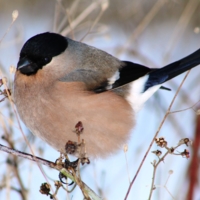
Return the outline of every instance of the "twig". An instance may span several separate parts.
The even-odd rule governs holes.
[[[28,146],[30,150],[34,157],[34,152],[24,133],[22,129],[22,128],[18,114],[13,101],[10,93],[5,79],[2,79],[7,95],[12,109],[13,109],[13,111],[16,117],[20,132],[22,133],[23,138]],[[48,184],[49,182],[47,178],[40,165],[38,163],[38,166],[45,179]],[[0,75],[2,78],[2,73],[0,70]],[[51,189],[54,194],[53,188],[52,190],[52,186],[51,188]],[[56,200],[56,197],[55,198]]]
[[[19,172],[19,160],[17,156],[13,156],[13,160],[11,160],[11,158],[9,163],[7,159],[7,163],[11,165],[13,169],[15,175],[17,179],[21,189],[20,192],[21,190],[20,194],[22,199],[25,200],[27,199],[27,189],[25,187]],[[3,139],[7,142],[10,147],[10,148],[14,149],[14,143],[11,139],[9,134],[8,134],[6,130],[5,131],[6,133],[4,134],[6,135],[1,138]]]
[[[125,157],[126,164],[128,179],[130,185],[131,182],[129,171],[129,167],[128,165],[127,154],[126,156],[128,149],[128,145],[127,144],[123,146],[125,147],[123,148]]]
[[[36,162],[38,162],[38,164],[41,164],[49,167],[58,170],[62,169],[62,167],[53,162],[51,162],[49,161],[36,156],[20,151],[7,147],[1,144],[0,145],[0,151],[3,151],[7,153],[11,154],[15,156],[20,157]]]
[[[167,183],[172,173],[171,171],[170,173],[171,169],[169,172],[169,175],[167,179],[165,184],[163,185],[165,186],[160,185],[156,185],[156,188],[163,188],[163,186],[165,190],[166,188],[166,190],[173,200],[175,200],[175,199],[167,187]]]
[[[180,152],[179,154],[173,153],[170,151],[172,149],[168,148],[167,147],[167,151],[160,159],[159,157],[159,161],[157,163],[153,163],[153,167],[154,167],[153,171],[153,175],[152,180],[150,192],[148,199],[149,200],[150,200],[153,192],[155,188],[154,186],[156,171],[159,164],[163,161],[164,161],[165,157],[169,154],[180,155]],[[175,150],[180,146],[183,144],[179,144],[175,147],[173,147],[173,150]]]
[[[1,43],[7,34],[10,30],[15,21],[18,17],[18,10],[14,10],[12,13],[12,21],[10,25],[5,33],[1,39],[0,42]]]
[[[102,4],[102,1],[98,0],[100,1],[96,1],[94,2],[83,11],[72,23],[71,21],[71,25],[69,28],[69,26],[60,33],[63,35],[68,35],[68,34],[71,30],[72,29],[73,29],[79,24],[95,9],[101,4]]]
[[[199,99],[195,104],[187,108],[179,110],[173,111],[172,111],[168,114],[178,113],[176,112],[181,112],[194,108],[200,101]]]
[[[127,40],[125,44],[118,53],[118,55],[122,54],[132,42],[134,40],[142,33],[147,26],[153,19],[155,17],[162,7],[166,2],[168,0],[158,0],[147,14],[144,18],[139,24],[136,28],[133,33]]]
[[[94,27],[98,22],[105,11],[108,7],[109,5],[109,1],[107,0],[108,1],[104,1],[101,5],[101,10],[97,17],[94,21],[92,25],[90,27],[86,34],[84,35],[80,41],[83,41],[87,35],[91,32]]]
[[[101,198],[95,194],[93,190],[87,186],[84,182],[81,181],[82,186],[81,186],[84,191],[85,192],[94,200],[102,200],[102,198]],[[68,172],[65,168],[63,168],[59,171],[62,173],[67,177],[70,178],[70,179],[78,184],[78,182],[80,181],[79,179],[77,183],[77,181],[76,177],[77,179],[77,177],[72,176],[72,174]]]
[[[182,34],[185,33],[185,30],[188,25],[190,20],[191,20],[192,16],[193,15],[195,11],[198,7],[199,2],[195,0],[190,0],[185,7],[185,8],[177,24],[176,25],[171,38],[169,42],[168,40],[168,44],[166,50],[166,55],[163,60],[165,61],[169,59],[170,54],[179,40],[180,40]]]
[[[64,28],[66,23],[67,23],[69,16],[69,14],[71,18],[72,14],[74,15],[75,12],[80,0],[74,0],[71,6],[69,6],[71,7],[66,9],[62,3],[63,2],[59,0],[59,1],[57,0],[57,3],[60,8],[60,10],[59,14],[61,15],[62,12],[64,15],[64,17],[60,17],[61,19],[58,24],[56,30],[56,32],[60,33],[63,28]]]
[[[55,3],[54,16],[53,20],[54,18],[53,23],[53,31],[57,32],[55,31],[57,31],[58,17],[60,9],[59,8],[59,1],[56,1]]]
[[[103,200],[97,195],[96,195],[94,191],[87,186],[84,182],[79,179],[77,181],[77,177],[75,175],[75,177],[69,172],[61,165],[59,165],[55,163],[33,155],[16,150],[5,146],[1,144],[0,145],[0,151],[3,151],[18,157],[22,157],[26,159],[30,160],[37,163],[38,164],[44,165],[57,170],[64,174],[65,176],[69,178],[76,183],[80,185],[80,183],[81,183],[83,191],[87,193],[93,200]]]
[[[150,144],[141,162],[141,164],[140,164],[138,169],[127,191],[126,195],[124,199],[125,200],[127,199],[134,182],[141,169],[144,162],[153,144],[155,140],[155,139],[159,133],[166,119],[170,113],[171,108],[180,90],[188,75],[190,71],[190,69],[186,74],[181,83],[177,91],[172,100],[164,117],[159,127]]]

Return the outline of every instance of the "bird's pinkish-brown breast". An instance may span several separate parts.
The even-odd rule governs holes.
[[[15,88],[14,96],[16,105],[20,116],[29,129],[35,134],[59,151],[64,152],[65,150],[65,145],[69,140],[73,141],[77,141],[77,136],[74,132],[74,128],[77,122],[81,121],[84,127],[84,131],[81,137],[86,143],[87,154],[92,157],[104,157],[116,151],[126,143],[129,137],[132,128],[134,124],[133,112],[130,106],[126,100],[112,92],[106,92],[98,94],[86,91],[83,83],[77,82],[52,82],[51,85],[44,83],[42,88],[39,78],[27,77],[17,72],[15,79]]]

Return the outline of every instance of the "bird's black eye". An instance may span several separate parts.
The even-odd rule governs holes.
[[[53,57],[48,56],[50,57],[47,57],[41,58],[36,61],[41,67],[39,68],[41,68],[45,65],[51,62],[52,58]]]
[[[32,59],[34,63],[36,63],[39,69],[42,69],[43,67],[44,66],[51,62],[52,58],[53,57],[48,56],[46,57],[38,57],[33,59],[32,57]]]
[[[51,58],[49,57],[45,57],[44,60],[45,63],[49,63],[51,60]]]

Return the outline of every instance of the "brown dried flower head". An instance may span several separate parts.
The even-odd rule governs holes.
[[[158,146],[162,147],[162,148],[167,146],[167,141],[165,141],[164,137],[159,137],[161,138],[155,138],[155,141]]]

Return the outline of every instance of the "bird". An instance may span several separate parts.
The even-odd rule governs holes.
[[[69,141],[77,141],[77,136],[74,132],[74,127],[79,121],[83,124],[84,130],[80,137],[84,139],[87,155],[91,158],[104,158],[117,152],[129,139],[136,122],[136,115],[146,101],[159,89],[168,89],[163,86],[163,83],[200,64],[200,48],[186,57],[160,68],[151,68],[135,63],[128,61],[123,61],[99,49],[52,32],[45,32],[36,35],[27,40],[20,51],[19,60],[17,64],[14,80],[14,101],[18,112],[21,119],[33,134],[37,136],[61,153],[66,153],[65,145]],[[79,153],[77,148],[71,154],[78,157]]]

